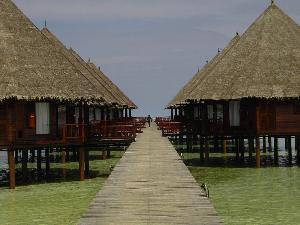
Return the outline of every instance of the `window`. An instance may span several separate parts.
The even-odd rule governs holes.
[[[58,125],[61,126],[65,124],[66,124],[66,106],[62,105],[58,106]]]
[[[89,108],[89,122],[96,120],[95,119],[95,112],[94,114],[95,110],[94,108]]]
[[[199,106],[194,106],[194,118],[195,120],[199,120],[200,118],[199,117],[200,111]]]
[[[35,104],[36,118],[36,134],[50,134],[50,107],[49,103],[37,103]]]
[[[230,126],[240,126],[240,102],[238,101],[232,101],[230,102],[229,103],[229,112]]]
[[[209,105],[207,106],[208,114],[208,118],[209,120],[213,120],[214,114],[214,109],[213,105]]]
[[[95,111],[95,120],[100,121],[101,119],[101,109],[100,108],[96,108]]]
[[[223,123],[223,105],[219,104],[217,104],[217,119],[218,123]]]

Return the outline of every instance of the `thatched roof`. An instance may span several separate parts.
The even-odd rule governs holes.
[[[170,108],[179,106],[187,103],[186,101],[190,94],[206,77],[214,68],[226,55],[229,50],[237,43],[240,38],[241,37],[237,34],[224,49],[220,52],[199,71],[195,74],[193,78],[181,89],[168,105],[167,107]]]
[[[116,96],[123,102],[123,105],[127,107],[132,109],[136,109],[138,108],[134,102],[133,104],[133,101],[129,99],[129,97],[122,92],[118,87],[118,86],[113,83],[100,69],[101,68],[97,68],[96,65],[90,62],[90,63],[87,64],[93,69],[95,73],[97,73],[100,78],[103,79],[103,80],[109,88],[114,94]]]
[[[0,100],[11,99],[11,98],[31,100],[52,99],[74,101],[99,101],[103,102],[103,98],[95,93],[93,88],[88,80],[68,61],[64,55],[57,51],[55,47],[50,44],[48,40],[30,20],[9,0],[0,0],[0,50],[1,54],[0,63]]]
[[[247,98],[300,98],[300,27],[288,16],[283,12],[275,4],[271,4],[265,11],[248,29],[241,37],[239,41],[233,46],[219,62],[189,94],[185,100],[224,100]]]
[[[92,68],[90,68],[89,64],[84,61],[73,49],[67,49],[60,40],[45,27],[41,31],[58,50],[58,51],[62,52],[69,61],[82,73],[85,78],[89,80],[91,84],[94,88],[95,92],[96,93],[102,97],[108,104],[116,104],[120,106],[124,106],[126,104],[119,97],[115,95],[111,89],[103,80]]]

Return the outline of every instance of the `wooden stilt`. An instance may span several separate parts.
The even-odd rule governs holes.
[[[18,152],[19,154],[18,150],[15,150],[15,156],[14,154],[15,160],[15,164],[18,164],[19,160],[19,156]]]
[[[244,155],[245,151],[244,140],[243,138],[239,140],[240,144],[239,142],[240,147],[241,157],[241,161],[244,161],[245,156],[244,158],[245,153]]]
[[[263,153],[266,153],[266,136],[263,136]]]
[[[108,151],[104,150],[102,152],[102,160],[106,160],[107,158],[107,152]]]
[[[278,155],[278,138],[276,137],[274,137],[274,161],[275,165],[278,165],[278,160],[279,162]]]
[[[205,140],[205,161],[208,162],[209,160],[209,139],[206,135]]]
[[[14,151],[11,149],[9,149],[8,152],[9,169],[9,188],[11,189],[15,189],[16,184],[15,177],[15,164]]]
[[[85,163],[85,176],[88,177],[89,175],[89,151],[87,150],[85,150],[85,157],[84,155]]]
[[[65,163],[66,161],[66,153],[65,149],[62,149],[61,152],[61,163]]]
[[[48,180],[50,176],[50,151],[51,150],[47,149],[45,151],[45,157],[46,167],[45,165],[46,171],[46,179]]]
[[[235,139],[235,145],[236,159],[237,161],[239,158],[239,149],[240,151],[239,146],[240,148],[239,143],[239,139]]]
[[[226,137],[224,137],[223,142],[223,152],[225,156],[227,153],[227,142]]]
[[[214,137],[214,152],[218,152],[219,148],[219,146],[218,137]]]
[[[84,153],[85,151],[83,147],[80,147],[79,150],[79,167],[80,181],[83,181],[85,178],[84,174],[85,164],[85,158],[84,160],[85,153]]]
[[[27,165],[28,161],[28,150],[22,150],[22,179],[24,183],[28,182],[28,169]]]
[[[73,155],[72,153],[73,161],[77,161],[77,157],[78,159],[77,154],[77,153],[75,149],[73,149],[73,153],[72,151]]]
[[[260,168],[260,141],[259,137],[256,137],[256,167],[259,168]]]
[[[288,159],[290,165],[292,162],[292,157],[293,159],[292,153],[292,149],[291,136],[289,136],[288,138],[287,136],[287,141],[288,147],[287,145],[288,155]]]
[[[268,139],[268,145],[269,149],[268,147],[269,152],[272,152],[273,151],[272,146],[272,138],[269,134]]]
[[[288,150],[288,137],[285,137],[285,150]]]
[[[31,156],[31,161],[30,159],[31,163],[33,163],[35,162],[35,150],[30,150]]]
[[[69,162],[70,160],[70,153],[69,149],[66,149],[66,161]]]
[[[200,159],[202,163],[204,160],[204,140],[202,136],[200,136]]]
[[[248,141],[248,145],[249,155],[249,159],[252,160],[254,149],[254,139],[253,138],[249,138]]]
[[[295,136],[295,149],[297,156],[296,155],[297,161],[298,165],[300,162],[300,137],[299,136]]]
[[[42,162],[41,149],[38,149],[37,152],[37,172],[38,180],[40,181],[42,177]]]

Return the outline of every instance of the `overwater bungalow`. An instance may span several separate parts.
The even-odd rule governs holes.
[[[92,129],[91,125],[95,121],[119,119],[123,117],[123,109],[135,109],[137,107],[116,88],[112,88],[112,82],[106,77],[101,80],[101,76],[95,72],[92,66],[84,61],[72,51],[64,48],[60,42],[54,41],[47,30],[40,31],[17,7],[11,0],[2,0],[0,4],[0,49],[2,53],[0,68],[1,73],[0,110],[1,135],[0,140],[1,151],[8,151],[9,167],[9,178],[10,188],[15,188],[15,156],[17,156],[17,150],[22,150],[22,168],[27,170],[28,150],[37,150],[37,164],[38,174],[41,170],[41,150],[46,151],[46,172],[50,170],[49,155],[49,149],[53,148],[62,150],[73,147],[79,150],[79,159],[80,179],[84,180],[84,169],[88,170],[88,154],[84,147],[89,145],[88,139],[97,137],[97,142],[92,142],[97,146],[103,134],[98,132],[105,130],[105,135],[111,137],[112,131],[107,132],[107,125]],[[128,130],[122,130],[121,134],[129,134]]]
[[[256,138],[256,154],[257,166],[260,166],[260,155],[259,136],[275,137],[275,148],[277,137],[288,136],[300,136],[300,118],[299,109],[300,103],[299,99],[300,95],[300,26],[287,15],[272,1],[271,5],[260,15],[241,37],[235,37],[232,42],[197,74],[177,95],[169,104],[167,108],[183,108],[186,124],[193,135],[200,135],[205,138],[222,139],[229,138],[243,140]],[[296,148],[299,149],[299,141],[296,137]]]

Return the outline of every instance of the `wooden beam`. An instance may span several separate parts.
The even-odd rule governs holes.
[[[15,177],[15,165],[14,150],[12,149],[8,149],[8,154],[9,170],[9,188],[11,189],[15,189],[16,184]]]
[[[85,162],[85,176],[88,177],[89,175],[89,152],[87,149],[85,152],[85,158],[84,156]]]
[[[28,150],[22,150],[22,179],[24,183],[28,181],[28,169],[27,165],[28,161]]]
[[[205,140],[205,161],[208,162],[209,160],[209,139],[206,135]]]
[[[274,161],[275,165],[278,165],[278,160],[279,162],[278,157],[278,138],[276,137],[274,137]]]
[[[255,142],[256,140],[256,167],[259,168],[260,168],[260,141],[259,137],[256,137]]]
[[[268,139],[268,144],[269,150],[268,148],[269,152],[272,152],[272,138],[269,134]]]
[[[61,163],[65,163],[66,161],[66,151],[67,150],[63,149],[61,151]]]
[[[227,142],[226,137],[224,137],[223,142],[223,152],[226,156],[227,152]]]
[[[46,169],[46,178],[48,181],[50,174],[50,150],[48,149],[46,149],[45,152]]]
[[[245,145],[244,140],[242,137],[239,141],[241,156],[241,161],[244,161],[245,149]]]
[[[266,138],[267,137],[263,136],[263,153],[266,153]]]
[[[38,179],[40,182],[42,175],[42,162],[41,149],[38,149],[37,152],[37,173]]]
[[[83,147],[80,147],[79,150],[79,169],[80,181],[83,181],[85,178],[84,170],[85,168],[85,151]]]

